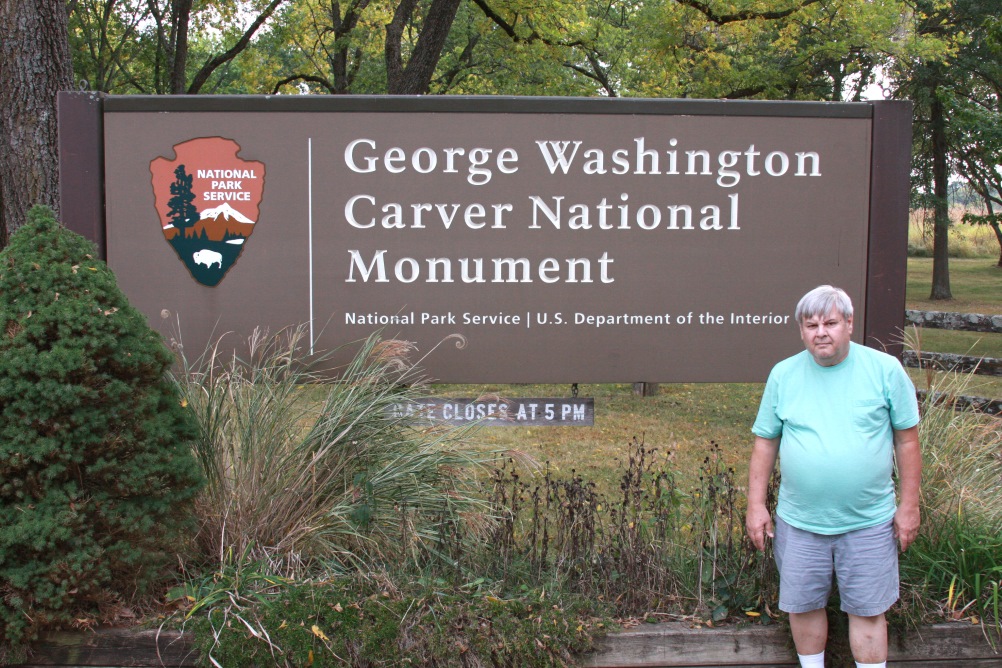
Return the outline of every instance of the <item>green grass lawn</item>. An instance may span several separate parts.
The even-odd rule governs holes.
[[[633,396],[631,384],[579,385],[579,396],[593,398],[595,403],[595,426],[485,427],[477,431],[477,440],[490,448],[519,450],[530,455],[542,465],[548,464],[562,477],[576,473],[597,484],[608,493],[614,493],[634,438],[670,457],[681,471],[696,471],[710,450],[711,441],[721,445],[725,464],[738,470],[744,466],[745,447],[750,444],[750,426],[754,420],[762,390],[762,384],[663,384],[655,397]],[[571,385],[529,385],[504,386],[444,385],[434,388],[446,396],[478,396],[485,393],[496,393],[503,397],[571,397]]]
[[[932,258],[909,258],[906,293],[906,306],[910,309],[989,314],[1002,314],[1002,267],[997,266],[996,258],[963,259],[950,258],[951,289],[954,299],[936,302],[928,299],[931,288]],[[915,332],[917,346],[925,351],[944,352],[979,357],[1002,358],[1002,334],[968,332],[932,329],[922,329]],[[967,394],[1002,399],[1002,378],[978,375],[970,378]],[[925,373],[917,370],[910,370],[914,383],[922,390],[929,381]]]
[[[909,258],[908,262],[906,292],[906,305],[910,309],[992,314],[1002,314],[1002,267],[997,266],[997,258],[958,259],[950,258],[949,263],[951,291],[954,299],[943,301],[929,300],[933,262],[931,258]]]
[[[595,398],[595,423],[593,427],[483,427],[476,436],[487,447],[517,449],[569,476],[573,470],[614,497],[630,443],[636,438],[672,457],[679,471],[692,474],[693,482],[712,441],[720,445],[726,465],[734,467],[740,480],[746,475],[746,460],[752,440],[750,431],[762,389],[762,384],[662,384],[656,397],[634,397],[630,384],[579,385],[579,396]],[[927,300],[931,284],[932,260],[914,257],[908,261],[907,307],[913,309],[1002,314],[1002,268],[995,267],[995,259],[950,259],[954,300],[937,303]],[[979,334],[928,329],[921,332],[922,346],[925,350],[1002,358],[1002,334]],[[476,396],[492,392],[505,397],[571,397],[571,385],[437,385],[434,392],[454,396]],[[1002,379],[976,375],[971,380],[967,394],[1002,398]],[[917,387],[925,389],[927,380],[925,372],[909,370]]]

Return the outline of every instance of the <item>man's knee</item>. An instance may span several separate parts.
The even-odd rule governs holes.
[[[872,616],[863,616],[849,615],[849,634],[850,644],[854,657],[857,662],[869,664],[878,664],[887,660],[887,632],[885,614],[881,614]]]

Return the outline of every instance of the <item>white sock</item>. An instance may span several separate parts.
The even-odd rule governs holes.
[[[856,662],[856,668],[886,668],[886,660],[885,662],[875,663],[864,663]]]
[[[823,650],[821,653],[810,655],[802,655],[798,654],[798,660],[799,658],[801,668],[824,668],[824,657],[825,653]]]

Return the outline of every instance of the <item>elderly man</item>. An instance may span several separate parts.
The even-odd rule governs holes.
[[[780,609],[789,613],[790,625],[801,667],[823,666],[827,634],[826,606],[835,572],[843,611],[848,613],[850,644],[857,666],[886,666],[887,634],[884,612],[898,599],[898,567],[896,541],[904,551],[918,533],[921,460],[918,433],[919,415],[914,386],[896,358],[850,341],[854,315],[851,301],[843,290],[825,285],[808,292],[794,311],[806,350],[777,364],[769,375],[754,427],[755,442],[750,462],[746,530],[757,549],[764,550],[767,538],[774,538],[774,552],[780,576]],[[775,525],[766,507],[767,486],[779,454],[781,478]],[[892,474],[896,458],[899,487],[897,505]]]

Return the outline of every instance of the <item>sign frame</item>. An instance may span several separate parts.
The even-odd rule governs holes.
[[[863,304],[864,322],[857,321],[857,340],[900,357],[904,321],[912,104],[904,101],[875,101],[859,103],[831,103],[815,102],[505,97],[398,96],[112,96],[96,93],[64,92],[59,95],[61,202],[62,220],[67,227],[95,241],[103,258],[107,257],[104,136],[104,115],[154,112],[227,114],[235,112],[356,113],[505,114],[558,114],[726,116],[738,119],[764,117],[843,119],[863,119],[870,123],[869,203]],[[578,378],[553,378],[550,382],[573,382]],[[666,379],[648,378],[652,382]]]

